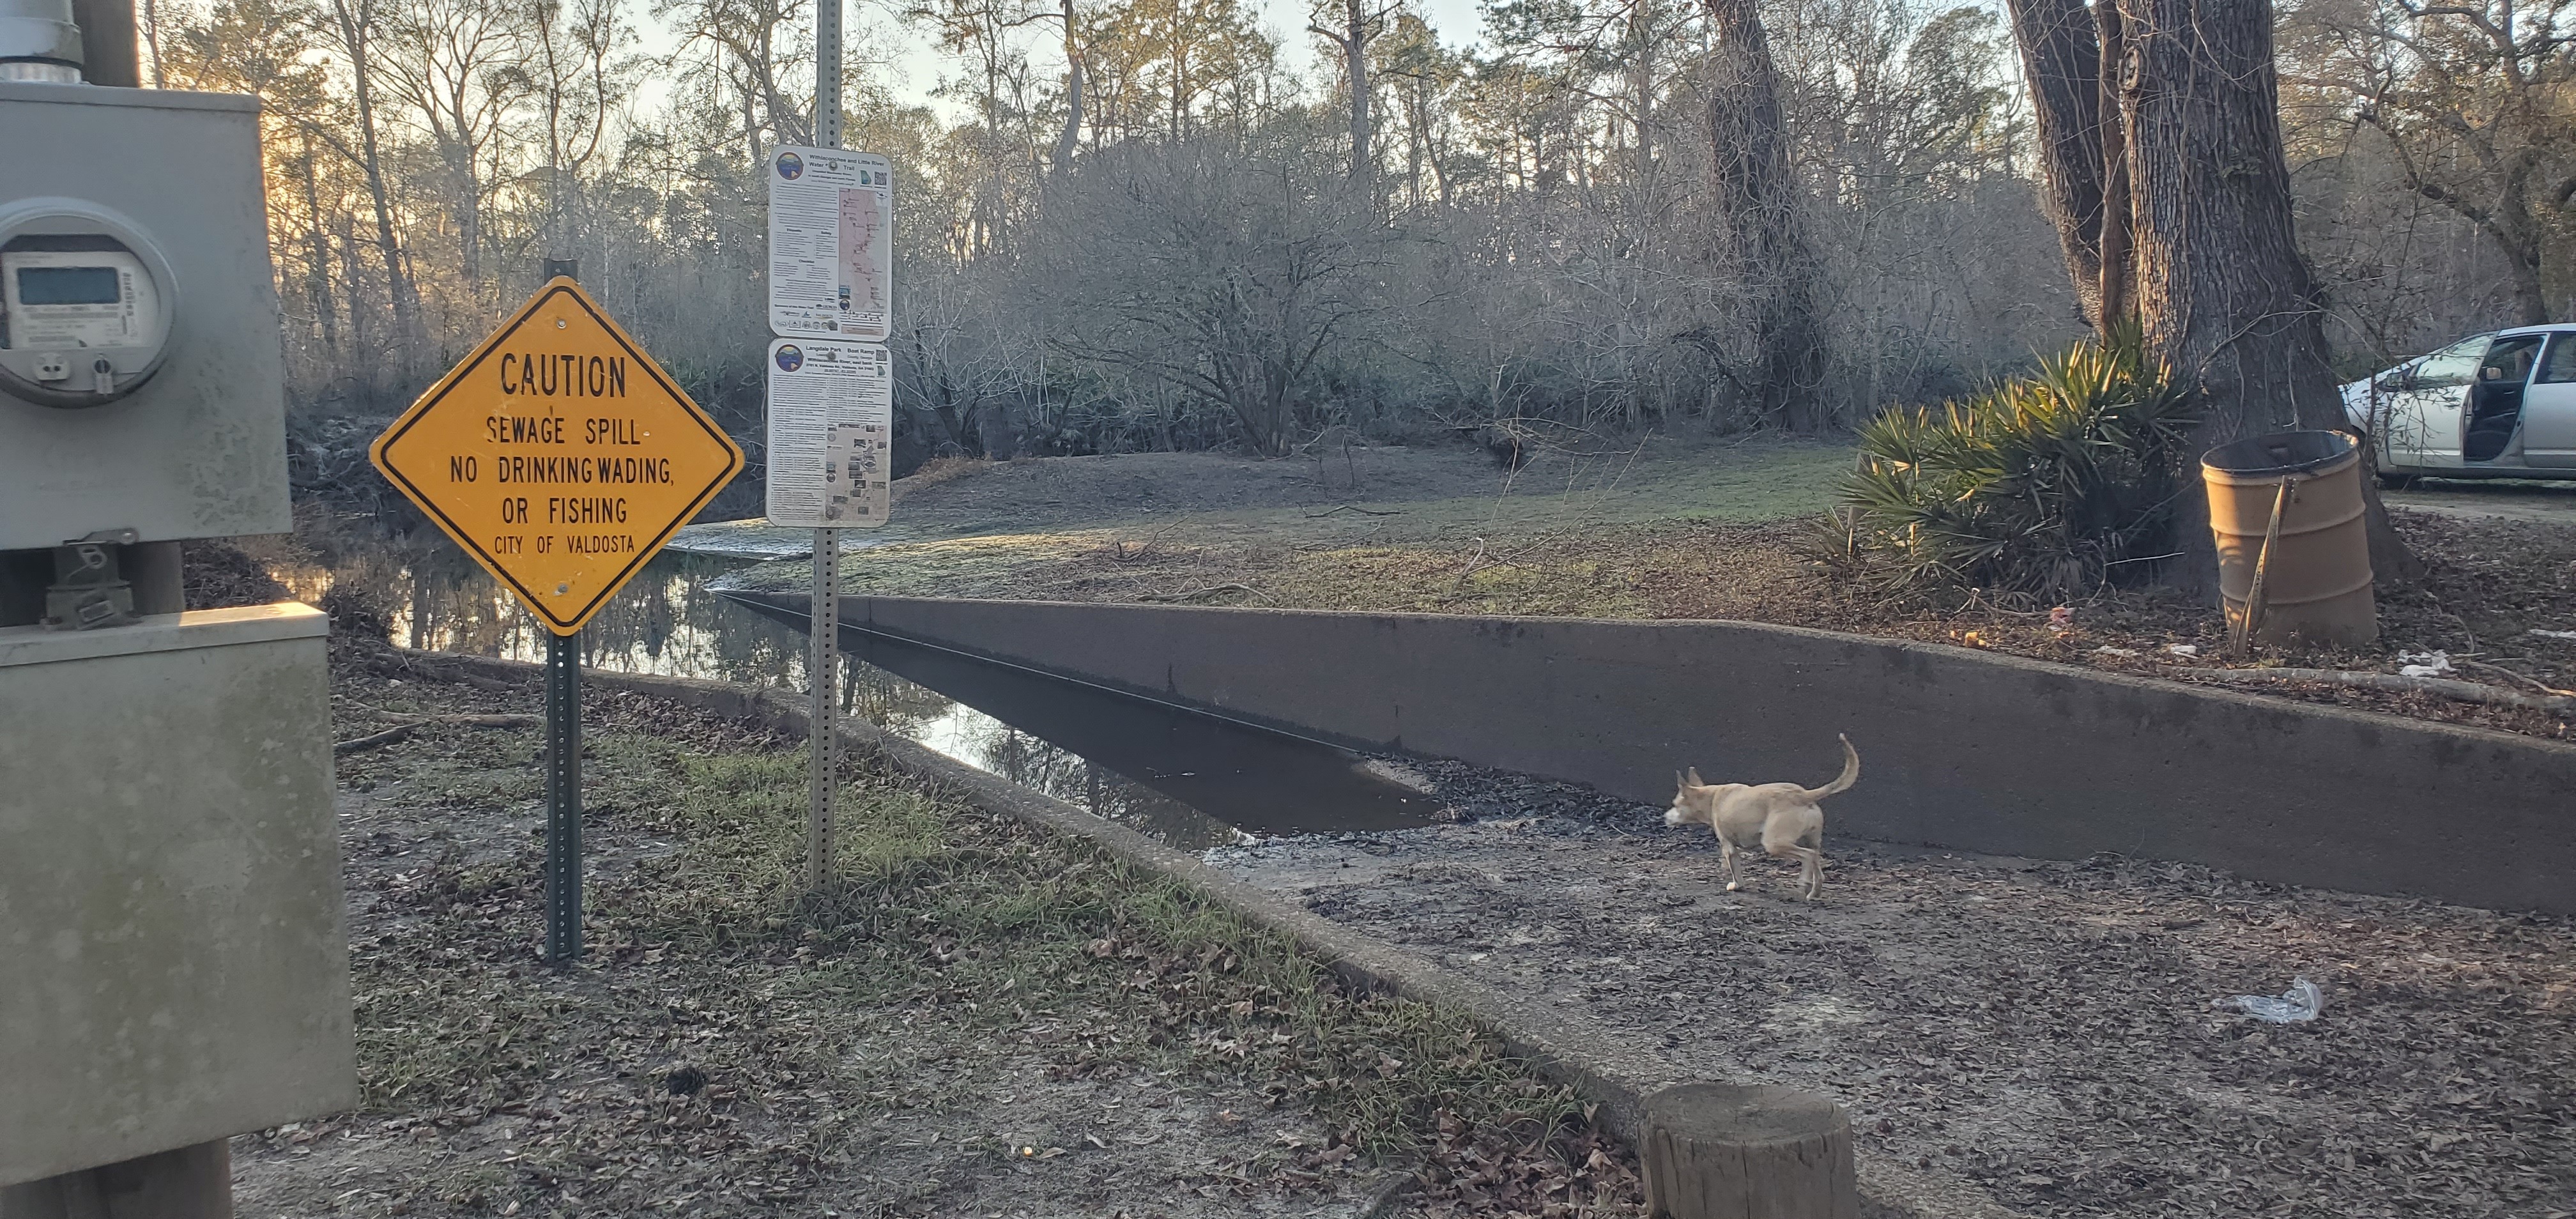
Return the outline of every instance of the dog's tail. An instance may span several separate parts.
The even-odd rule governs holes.
[[[1838,778],[1823,787],[1804,790],[1810,800],[1817,800],[1846,791],[1854,785],[1859,775],[1860,763],[1857,752],[1846,736],[1838,734],[1846,757],[1844,768]]]

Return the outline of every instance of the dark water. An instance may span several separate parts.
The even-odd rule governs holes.
[[[1363,769],[1364,759],[1335,747],[1005,665],[844,628],[843,710],[960,761],[1192,850],[1241,840],[1245,836],[1392,828],[1423,823],[1436,802]],[[584,665],[604,670],[721,680],[801,690],[807,688],[804,599],[721,594],[713,584],[745,563],[665,553],[652,562],[593,619],[580,636]],[[381,612],[396,644],[532,661],[542,658],[546,633],[487,575],[447,542],[362,536],[335,542],[317,562],[277,564],[277,574],[309,602],[334,589]]]
[[[1054,759],[975,764],[1114,819],[1134,821],[1176,845],[1202,846],[1237,840],[1233,829],[1256,835],[1395,828],[1426,823],[1435,804],[1422,794],[1367,771],[1364,758],[1330,745],[1009,665],[844,626],[840,646],[853,660],[942,695],[1048,747]],[[803,598],[741,593],[742,605],[802,631],[809,621]],[[921,724],[902,733],[954,757],[967,757],[946,734],[968,726]],[[1104,779],[1129,789],[1105,796]]]

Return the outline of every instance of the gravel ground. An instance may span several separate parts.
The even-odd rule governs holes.
[[[2567,920],[2259,884],[2207,869],[2101,857],[2076,864],[1961,856],[1832,838],[1823,901],[1795,901],[1791,866],[1752,861],[1743,892],[1725,893],[1705,828],[1665,829],[1660,810],[1627,805],[1583,787],[1415,762],[1463,820],[1429,829],[1264,843],[1209,852],[1219,866],[1493,986],[1555,1003],[1596,1028],[1604,1051],[1671,1063],[1676,1076],[1781,1083],[1823,1091],[1851,1109],[1865,1177],[1955,1187],[1945,1213],[2155,1216],[2564,1216],[2576,1213],[2576,935]],[[2314,1023],[2270,1026],[2212,1004],[2235,993],[2279,993],[2301,974],[2323,986],[2327,1006]]]

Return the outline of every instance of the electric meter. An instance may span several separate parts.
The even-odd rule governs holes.
[[[0,79],[0,551],[57,547],[107,531],[130,531],[141,543],[287,532],[291,527],[286,450],[285,334],[268,250],[257,98]]]
[[[104,405],[138,388],[160,366],[170,330],[169,273],[150,244],[129,221],[103,208],[67,199],[37,199],[0,209],[0,389],[43,406],[74,408]]]

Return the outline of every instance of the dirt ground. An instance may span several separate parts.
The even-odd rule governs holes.
[[[2105,857],[2078,863],[1963,857],[1833,840],[1823,900],[1796,901],[1792,866],[1751,861],[1744,891],[1726,893],[1706,829],[1665,829],[1658,810],[1625,805],[1583,788],[1413,762],[1469,820],[1426,829],[1224,848],[1209,857],[1241,876],[1512,994],[1548,1003],[1591,1030],[1602,1052],[1665,1062],[1693,1078],[1760,1080],[1822,1091],[1850,1108],[1866,1184],[1948,1196],[1957,1214],[2061,1216],[2559,1217],[2576,1214],[2576,928],[2564,920],[2256,884],[2210,870]],[[2301,975],[2324,988],[2325,1010],[2312,1024],[2269,1025],[2212,1003],[2238,993],[2279,994]]]
[[[2558,481],[2487,480],[2419,480],[2405,487],[2382,492],[2387,503],[2425,512],[2472,517],[2495,517],[2576,527],[2576,480]]]
[[[2193,682],[2198,667],[2297,667],[2396,673],[2402,653],[2447,652],[2455,678],[2542,697],[2576,687],[2576,517],[2556,513],[2568,494],[2548,485],[2439,484],[2391,496],[2393,520],[2431,569],[2422,585],[2382,597],[2382,640],[2357,649],[2263,649],[2242,662],[2221,657],[2225,623],[2211,607],[2154,592],[2112,592],[2068,606],[2069,621],[2052,623],[2049,605],[1894,600],[1841,581],[1817,553],[1817,523],[1852,456],[1847,448],[1781,439],[1650,439],[1545,453],[1523,470],[1506,474],[1478,449],[1357,449],[1270,463],[1206,454],[1141,454],[953,468],[900,503],[894,523],[841,565],[846,588],[887,594],[1236,605],[1416,612],[1751,620],[1938,642]],[[2314,683],[2227,683],[2235,689],[2568,739],[2575,714]],[[749,586],[803,590],[806,562],[771,563],[727,579]]]
[[[363,1103],[359,1111],[236,1140],[237,1207],[247,1215],[1363,1216],[1408,1182],[1415,1206],[1449,1207],[1465,1196],[1508,1196],[1516,1205],[1476,1213],[1629,1216],[1638,1190],[1630,1164],[1584,1128],[1571,1095],[1543,1083],[1456,1013],[1342,991],[1312,960],[1176,888],[856,766],[843,799],[842,878],[821,898],[796,884],[806,780],[795,744],[650,699],[591,692],[584,722],[588,957],[568,974],[540,966],[542,789],[535,731],[437,718],[537,711],[534,683],[435,681],[384,649],[335,644],[335,734],[348,742],[412,721],[411,736],[338,761]]]

